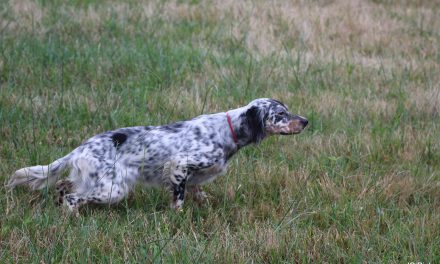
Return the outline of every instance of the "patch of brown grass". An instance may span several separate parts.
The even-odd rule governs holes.
[[[5,27],[7,24],[9,28],[13,30],[20,30],[24,29],[28,31],[33,31],[31,30],[37,29],[41,26],[43,18],[46,14],[45,10],[37,3],[35,1],[25,0],[10,0],[9,5],[11,8],[13,20],[11,21],[6,20],[2,21]]]
[[[384,198],[388,200],[391,199],[396,201],[399,203],[407,203],[410,197],[414,195],[417,189],[417,186],[415,182],[413,177],[406,172],[398,172],[394,174],[386,175],[376,183],[376,190],[384,196]]]
[[[414,106],[416,111],[420,111],[429,115],[435,115],[440,116],[440,86],[435,85],[435,87],[429,89],[425,89],[419,88],[409,89],[409,101],[410,105]]]

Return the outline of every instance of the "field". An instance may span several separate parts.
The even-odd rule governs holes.
[[[349,0],[281,1],[198,1],[106,1],[82,0],[60,1],[0,0],[0,225],[0,263],[7,263],[296,263],[357,263],[362,262],[405,263],[409,262],[440,263],[440,1]],[[206,186],[210,203],[200,205],[187,199],[182,213],[169,209],[169,195],[164,189],[138,189],[118,206],[85,206],[77,218],[69,216],[54,204],[53,189],[32,193],[22,187],[11,191],[3,186],[16,168],[47,163],[68,153],[85,139],[103,131],[126,126],[163,124],[238,107],[258,97],[281,99],[292,111],[309,119],[310,126],[300,135],[270,137],[260,144],[245,148],[232,158],[227,175]]]

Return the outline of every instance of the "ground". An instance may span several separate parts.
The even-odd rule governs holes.
[[[168,208],[168,192],[160,189],[138,189],[118,206],[89,206],[82,209],[78,218],[65,214],[54,205],[53,190],[31,192],[22,188],[12,191],[0,186],[0,262],[5,263],[177,262],[182,263],[379,262],[405,263],[409,262],[440,263],[440,34],[440,1],[345,0],[281,1],[159,1],[58,1],[0,0],[0,181],[5,183],[12,172],[21,167],[48,163],[68,153],[85,139],[103,131],[126,126],[162,124],[241,106],[258,97],[272,97],[283,101],[293,112],[309,118],[309,126],[301,135],[273,137],[245,149],[232,158],[228,174],[206,187],[210,202],[201,206],[187,199],[183,212],[178,213]]]

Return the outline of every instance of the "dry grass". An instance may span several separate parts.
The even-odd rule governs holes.
[[[33,1],[10,0],[9,4],[12,12],[12,17],[6,21],[2,21],[2,28],[7,26],[10,30],[23,31],[31,31],[35,28],[39,28],[41,26],[43,18],[46,15],[44,9],[38,4]]]
[[[432,116],[439,115],[440,111],[440,88],[437,83],[433,88],[425,89],[417,88],[409,90],[409,103],[414,107],[416,111],[418,111],[432,115]]]

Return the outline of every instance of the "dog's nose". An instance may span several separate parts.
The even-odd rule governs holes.
[[[308,123],[308,120],[306,119],[301,119],[301,121],[300,121],[304,128],[305,127],[306,127]]]
[[[299,120],[299,122],[303,127],[303,128],[307,126],[308,122],[309,121],[305,118],[301,116],[298,115],[294,116],[294,119],[297,123],[297,125]]]

